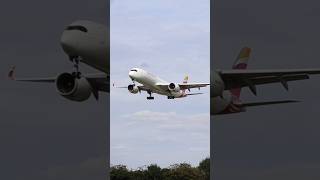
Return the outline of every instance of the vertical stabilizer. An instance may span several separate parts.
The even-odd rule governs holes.
[[[245,47],[243,48],[242,48],[238,56],[237,57],[237,58],[233,65],[232,69],[246,69],[247,67],[248,61],[250,57],[251,52],[251,48]]]
[[[250,57],[251,52],[251,48],[245,47],[243,48],[242,48],[234,63],[232,67],[232,69],[236,69],[241,70],[247,69],[248,61]],[[241,88],[235,88],[230,90],[231,93],[236,100],[239,100],[241,92]]]
[[[189,77],[187,76],[186,75],[183,81],[183,84],[187,84],[188,82]],[[183,93],[185,93],[185,90],[182,90]],[[190,91],[190,90],[189,89],[189,91]]]
[[[183,84],[187,84],[188,82],[188,78],[189,80],[188,76],[185,76],[184,81],[183,79]]]

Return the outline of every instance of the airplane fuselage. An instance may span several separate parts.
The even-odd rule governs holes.
[[[38,78],[15,78],[14,71],[15,70],[14,65],[7,76],[12,80],[26,82],[55,83],[56,89],[59,94],[60,95],[69,100],[81,102],[87,100],[92,94],[97,101],[99,98],[99,92],[109,92],[109,43],[108,28],[104,25],[89,21],[79,20],[81,21],[76,21],[66,27],[63,32],[60,41],[62,48],[74,65],[74,68],[72,72],[67,72],[59,73],[55,76]],[[80,61],[103,73],[88,73],[82,74],[79,69]]]
[[[181,98],[186,96],[184,92],[185,91],[179,90],[178,92],[167,90],[162,89],[160,86],[157,85],[162,84],[169,84],[168,82],[142,69],[136,68],[135,68],[131,70],[130,69],[129,76],[134,82],[137,82],[144,85],[144,86],[152,91],[152,93],[155,93],[167,96],[171,96],[177,98]]]
[[[66,28],[62,34],[61,39],[61,43],[62,47],[66,54],[70,57],[79,57],[81,62],[86,64],[107,74],[109,73],[109,50],[108,43],[109,39],[107,35],[109,30],[104,25],[89,21],[75,21]]]
[[[233,97],[229,90],[225,90],[225,86],[223,81],[219,74],[219,71],[212,71],[211,76],[212,81],[211,88],[211,99],[210,97],[211,103],[210,101],[211,107],[211,114],[222,114],[239,113],[245,111],[245,108],[241,106],[241,103],[239,99]]]

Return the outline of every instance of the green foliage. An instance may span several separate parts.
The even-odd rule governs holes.
[[[118,165],[111,167],[110,172],[110,179],[115,180],[131,180],[131,172],[129,172],[126,166],[122,165]]]
[[[191,167],[191,165],[189,164],[184,163],[180,164],[177,164],[170,166],[169,171],[163,174],[163,180],[204,180],[204,174],[197,168]]]
[[[177,164],[172,165],[167,168],[160,168],[158,165],[154,164],[149,165],[147,168],[140,168],[136,170],[128,170],[126,166],[122,165],[118,165],[111,167],[110,176],[111,180],[209,180],[210,174],[210,158],[206,158],[200,162],[198,167],[193,167],[189,164],[185,163]]]
[[[209,180],[210,178],[210,158],[207,158],[203,160],[199,163],[198,169],[204,174],[205,180]]]

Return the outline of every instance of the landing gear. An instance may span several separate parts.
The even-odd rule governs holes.
[[[168,96],[168,99],[174,99],[176,97],[172,96]]]
[[[132,81],[134,86],[135,86],[135,82],[133,78]]]
[[[154,100],[154,96],[153,98],[152,93],[151,91],[147,91],[147,92],[149,95],[150,96],[146,98],[149,100]]]
[[[79,70],[79,63],[80,61],[79,56],[70,56],[69,58],[73,63],[74,65],[73,66],[75,70],[74,71],[73,73],[72,71],[72,75],[77,78],[80,79],[81,75],[81,72]]]

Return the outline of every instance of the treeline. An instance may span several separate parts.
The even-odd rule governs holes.
[[[172,165],[167,168],[161,168],[155,164],[150,165],[145,168],[140,168],[136,170],[130,170],[124,165],[116,165],[111,167],[110,176],[111,180],[210,180],[210,158],[205,158],[207,159],[202,160],[197,167],[193,167],[189,164],[185,163],[177,164]]]

